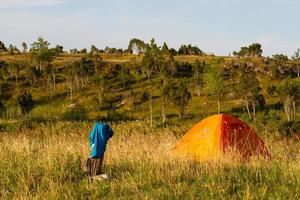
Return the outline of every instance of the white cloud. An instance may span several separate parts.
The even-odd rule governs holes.
[[[65,0],[0,0],[0,8],[2,7],[6,7],[23,6],[49,6],[54,5],[61,4],[65,2]]]

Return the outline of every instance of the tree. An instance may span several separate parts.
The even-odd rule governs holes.
[[[292,57],[292,59],[297,67],[297,76],[300,77],[300,48],[298,49],[297,50]]]
[[[52,50],[55,55],[57,55],[65,52],[63,51],[64,47],[60,45],[55,45],[57,46],[53,49]]]
[[[33,86],[36,82],[37,79],[41,77],[42,74],[40,69],[33,66],[28,66],[30,67],[26,68],[25,73],[26,71],[26,80],[29,81],[30,86]]]
[[[28,48],[26,43],[24,42],[22,42],[22,45],[23,51],[21,52],[26,53]]]
[[[79,54],[79,52],[75,47],[74,49],[70,49],[70,54]]]
[[[93,56],[98,53],[98,50],[96,46],[95,45],[91,45],[90,52],[91,55]]]
[[[102,75],[100,76],[100,80],[99,87],[97,97],[98,100],[100,105],[102,105],[104,102],[105,96],[104,96],[106,89],[105,85],[106,85],[105,81],[105,77]]]
[[[4,43],[1,41],[0,42],[0,51],[7,51],[7,48],[6,48]]]
[[[133,110],[134,108],[135,110],[135,106],[137,105],[137,92],[133,89],[131,90],[130,91],[129,98],[130,104]]]
[[[2,87],[6,84],[9,77],[8,66],[9,65],[5,62],[0,60],[0,96],[2,93]]]
[[[129,72],[127,71],[130,71],[129,68],[126,67],[126,65],[118,65],[120,69],[119,71],[119,75],[122,81],[123,89],[127,88],[126,87],[126,81],[127,83],[126,79],[128,78],[128,74]]]
[[[282,98],[284,106],[284,110],[286,117],[288,121],[292,121],[295,119],[296,113],[296,101],[300,96],[300,84],[296,80],[289,78],[283,81],[278,88],[278,93]]]
[[[259,101],[260,99],[260,102],[262,98],[260,95],[261,88],[260,87],[259,81],[257,78],[253,68],[251,67],[247,67],[247,65],[242,66],[244,67],[240,67],[239,82],[238,94],[242,99],[250,120],[255,119],[256,113],[256,106]],[[251,114],[250,105],[252,105],[252,109],[253,117]]]
[[[16,83],[17,93],[19,90],[19,73],[21,69],[21,68],[20,64],[13,62],[12,62],[8,64],[8,67],[10,72],[15,79]]]
[[[171,98],[171,96],[172,88],[170,83],[165,79],[163,80],[162,81],[161,93],[162,107],[161,113],[162,119],[162,123],[165,125],[167,122],[167,110],[169,101]]]
[[[137,54],[144,53],[145,49],[146,49],[146,45],[145,42],[139,39],[135,38],[134,38],[132,39],[131,39],[129,43],[128,48],[129,51]]]
[[[98,71],[99,69],[100,71],[100,69],[103,65],[104,64],[103,59],[100,54],[101,53],[96,53],[93,57],[94,65],[96,74]]]
[[[87,54],[87,50],[88,49],[84,48],[78,52],[82,54]]]
[[[174,105],[178,108],[179,114],[179,119],[183,119],[185,115],[186,111],[186,108],[191,98],[191,94],[188,89],[188,85],[184,80],[180,80],[179,84],[177,86],[176,84],[172,85],[171,86],[171,95]]]
[[[48,67],[47,65],[46,71],[45,69],[47,76],[47,85],[49,89],[49,99],[51,99],[52,90],[53,91],[55,91],[56,85],[56,74],[57,76],[56,68],[54,66],[50,65]]]
[[[49,48],[50,43],[42,38],[43,37],[39,37],[37,41],[34,42],[31,46],[30,52],[32,56],[33,60],[36,65],[36,68],[38,68],[41,70],[44,63],[50,64],[53,59],[53,55]]]
[[[169,49],[166,43],[164,41],[162,48],[162,54],[164,55],[168,55],[169,53]]]
[[[187,45],[181,45],[181,46],[178,50],[178,54],[181,55],[204,55],[204,52],[196,46],[192,46],[191,44]]]
[[[28,113],[34,108],[35,104],[34,100],[32,99],[32,95],[26,91],[25,92],[22,96],[21,95],[18,99],[19,105],[21,109],[21,111],[23,115]]]
[[[177,55],[177,51],[173,48],[170,48],[169,50],[169,54],[173,56]]]
[[[274,54],[276,55],[272,55],[273,60],[278,63],[279,62],[285,62],[289,61],[289,60],[288,56],[281,54]]]
[[[146,45],[146,49],[142,59],[142,68],[144,72],[145,72],[148,79],[149,84],[152,86],[151,77],[152,73],[157,72],[157,73],[160,72],[160,69],[164,62],[164,58],[161,51],[158,47],[154,39],[153,38],[150,42],[150,44]],[[150,86],[149,90],[150,97],[149,100],[150,120],[151,126],[153,125],[152,106],[152,93],[151,88]]]
[[[160,74],[159,74],[161,81],[162,86],[160,90],[160,94],[162,103],[162,108],[161,113],[162,119],[162,123],[165,125],[167,121],[167,111],[168,103],[171,98],[171,87],[170,83],[168,79],[168,65],[171,63],[169,62],[164,62],[161,67],[160,70]]]
[[[68,91],[68,93],[70,97],[70,99],[72,99],[74,92],[74,83],[75,85],[75,89],[80,89],[86,86],[89,82],[89,77],[95,73],[95,69],[93,61],[89,59],[86,57],[82,57],[81,60],[77,61],[74,62],[67,67],[66,68],[66,76]]]
[[[249,57],[261,57],[263,51],[261,47],[263,47],[258,43],[254,43],[249,46],[247,47],[241,47],[240,51],[238,52],[234,51],[233,54],[234,56]]]
[[[218,103],[218,113],[220,113],[220,101],[223,96],[224,92],[224,85],[223,81],[222,72],[218,63],[214,63],[210,65],[207,72],[204,77],[205,89],[208,95],[211,96],[212,99],[217,101]]]
[[[197,59],[193,66],[193,73],[194,81],[196,88],[196,92],[199,97],[201,93],[201,87],[203,86],[204,82],[204,72],[205,62],[201,62]]]
[[[0,117],[2,118],[4,115],[5,111],[5,107],[4,103],[0,101]]]
[[[11,44],[10,43],[9,48],[10,55],[14,55],[14,46]]]

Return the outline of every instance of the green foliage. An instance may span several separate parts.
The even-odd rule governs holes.
[[[210,96],[215,100],[220,100],[223,96],[225,91],[224,90],[224,84],[223,80],[222,71],[218,64],[211,64],[208,68],[206,73],[205,74],[204,78],[205,88],[206,93]]]
[[[0,51],[7,51],[7,48],[6,48],[4,43],[1,41],[0,42]]]
[[[179,84],[171,83],[170,83],[169,87],[166,87],[164,91],[170,93],[173,103],[177,108],[179,112],[179,117],[180,119],[184,118],[186,112],[186,108],[188,104],[192,97],[190,92],[189,91],[188,83],[183,80],[180,80]]]
[[[196,46],[192,46],[191,44],[187,45],[181,45],[181,46],[178,50],[178,55],[204,55],[204,52]]]
[[[240,80],[239,85],[240,83],[240,88],[239,94],[243,96],[244,99],[248,100],[252,100],[256,98],[259,94],[261,90],[261,89],[260,85],[253,68],[247,67],[245,66],[241,68],[240,75]]]
[[[22,114],[26,114],[28,113],[34,108],[35,104],[34,100],[32,99],[32,95],[26,91],[25,94],[21,95],[18,99],[18,102],[21,109]]]
[[[63,46],[59,45],[56,45],[56,47],[50,50],[53,52],[53,55],[57,55],[63,53],[64,51],[63,50]]]
[[[28,47],[26,43],[24,42],[22,42],[22,45],[23,51],[21,52],[26,53],[28,48]]]
[[[240,51],[238,52],[233,52],[233,55],[237,56],[246,57],[261,57],[263,51],[260,44],[256,43],[254,43],[248,47],[241,47]]]
[[[128,118],[126,114],[124,113],[123,113],[116,111],[110,110],[112,111],[108,111],[105,116],[105,119],[104,120],[113,122],[116,121],[121,121],[128,120]]]
[[[289,78],[283,81],[282,81],[277,90],[278,94],[282,97],[284,98],[288,96],[292,96],[292,97],[296,98],[300,96],[300,87],[299,82],[293,79],[292,79]]]
[[[98,53],[99,52],[98,48],[94,45],[91,45],[90,49],[90,53],[92,56]]]
[[[20,119],[20,111],[17,100],[20,90],[29,89],[36,103],[36,107],[30,114],[30,120],[41,122],[46,120],[63,119],[66,108],[70,101],[85,105],[87,119],[92,120],[103,117],[106,111],[114,109],[119,113],[127,113],[135,119],[144,119],[148,113],[148,104],[152,106],[153,119],[156,120],[163,115],[163,107],[167,108],[165,112],[170,124],[179,122],[174,116],[180,112],[178,106],[174,105],[166,89],[169,81],[178,85],[182,78],[189,82],[188,91],[195,95],[186,108],[190,113],[189,117],[195,120],[214,113],[215,109],[212,104],[219,100],[223,112],[230,113],[231,110],[235,110],[237,114],[243,114],[245,110],[245,96],[249,100],[248,105],[252,118],[257,109],[257,115],[265,109],[273,108],[281,102],[284,103],[285,98],[280,99],[281,95],[277,95],[276,90],[271,99],[269,95],[264,97],[262,91],[268,91],[268,85],[278,84],[277,79],[270,82],[271,66],[278,66],[277,71],[282,79],[286,79],[284,70],[295,70],[296,60],[288,61],[283,61],[280,65],[272,59],[266,58],[226,58],[206,56],[174,56],[175,53],[164,54],[163,47],[159,47],[154,40],[146,44],[142,56],[130,55],[126,53],[114,55],[98,49],[94,46],[90,48],[97,53],[85,55],[80,54],[76,55],[59,54],[49,63],[44,61],[42,69],[30,62],[29,54],[10,56],[4,52],[1,56],[0,67],[0,79],[1,99],[7,106],[8,118]],[[219,86],[219,96],[207,89],[207,82],[212,65],[216,72],[217,81],[211,81],[213,86]],[[295,119],[299,118],[298,110],[295,111]],[[105,77],[105,82],[102,83],[101,77]],[[107,48],[109,52],[115,48]],[[56,48],[51,49],[47,47],[50,52]],[[261,91],[257,86],[262,87]],[[51,102],[61,102],[59,104]],[[298,107],[298,102],[294,105]],[[241,74],[246,75],[244,78]]]
[[[65,113],[63,117],[65,120],[76,121],[82,121],[87,120],[87,117],[86,110],[83,106],[79,105],[75,105],[75,106],[71,108],[66,112]]]
[[[8,64],[5,62],[0,60],[0,96],[2,93],[2,88],[7,82],[9,78],[10,77]]]
[[[269,96],[273,97],[276,93],[277,89],[277,87],[273,85],[269,86],[268,85],[267,91],[269,95]]]
[[[284,104],[284,110],[288,121],[292,121],[295,120],[296,116],[296,100],[299,98],[300,94],[300,83],[297,81],[289,78],[283,81],[278,88],[278,93],[282,99]]]
[[[297,135],[297,137],[300,137],[300,121],[286,121],[288,122],[280,123],[280,125],[279,130],[282,136],[287,137],[291,137],[295,135]]]
[[[263,111],[264,110],[266,105],[266,101],[263,95],[262,94],[258,94],[255,98],[255,104],[257,104],[259,111]]]
[[[83,54],[87,54],[87,50],[88,49],[84,48],[80,50],[79,53]]]
[[[165,61],[161,51],[157,45],[154,39],[152,39],[149,45],[146,46],[146,49],[144,55],[142,59],[142,67],[149,80],[150,80],[152,74],[155,73],[159,73],[161,67]]]
[[[204,79],[205,65],[206,65],[205,62],[201,62],[198,60],[196,60],[193,66],[193,72],[194,82],[196,86],[196,88],[197,92],[196,90],[198,96],[200,96],[201,90],[202,86],[203,88],[204,83]]]
[[[193,74],[193,65],[187,62],[180,63],[176,62],[174,64],[175,69],[174,70],[173,76],[181,78],[184,77],[191,77]]]
[[[271,111],[266,111],[259,113],[258,113],[256,118],[253,122],[254,125],[259,132],[265,132],[267,133],[269,137],[274,138],[280,139],[285,138],[290,138],[294,136],[299,137],[300,135],[300,123],[298,120],[292,121],[286,121],[286,119],[283,113],[279,111],[273,110],[269,110]]]
[[[3,117],[5,112],[5,107],[4,103],[0,101],[0,117]]]
[[[140,100],[142,102],[146,102],[150,99],[150,95],[148,91],[144,91],[141,95]]]
[[[281,54],[276,54],[272,56],[272,57],[275,62],[289,61],[289,60],[288,56]]]
[[[169,49],[166,43],[164,41],[162,48],[162,54],[167,55],[169,54]]]
[[[34,61],[36,66],[37,66],[41,69],[44,62],[49,63],[53,60],[54,55],[52,51],[49,48],[50,43],[42,38],[43,37],[39,37],[37,41],[34,42],[31,46],[30,52],[32,56],[33,60]]]
[[[128,47],[128,49],[130,52],[134,52],[138,54],[143,53],[144,53],[144,52],[146,48],[146,46],[145,42],[139,39],[134,38],[130,40]]]

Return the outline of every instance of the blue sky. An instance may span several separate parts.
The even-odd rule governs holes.
[[[258,42],[262,44],[265,56],[270,56],[277,53],[292,55],[295,50],[300,47],[300,28],[298,20],[300,19],[300,1],[294,0],[184,0],[84,0],[0,0],[0,40],[8,44],[12,43],[19,46],[23,40],[29,44],[41,36],[48,40],[52,45],[61,44],[67,49],[74,48],[88,48],[93,44],[100,48],[105,48],[106,46],[126,48],[130,39],[135,37],[147,41],[154,37],[160,44],[165,41],[171,47],[178,48],[182,43],[196,45],[206,52],[221,55],[227,55],[242,46],[246,46],[254,42]]]

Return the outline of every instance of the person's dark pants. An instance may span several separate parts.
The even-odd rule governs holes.
[[[102,174],[102,168],[103,160],[103,156],[100,158],[88,158],[87,163],[88,172],[90,177],[92,177]]]

